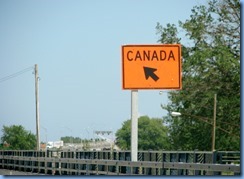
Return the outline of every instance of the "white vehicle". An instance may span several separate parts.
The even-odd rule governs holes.
[[[63,141],[51,141],[47,143],[47,149],[50,148],[48,149],[54,148],[58,148],[63,147]]]

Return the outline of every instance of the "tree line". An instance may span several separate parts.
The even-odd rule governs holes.
[[[60,140],[61,140],[65,143],[69,143],[78,144],[82,143],[96,141],[94,142],[104,141],[104,139],[97,138],[93,139],[94,138],[88,139],[83,139],[79,137],[67,136],[63,136],[65,137],[61,137]]]

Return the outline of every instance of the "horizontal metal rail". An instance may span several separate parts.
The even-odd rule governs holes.
[[[205,163],[228,164],[240,164],[240,151],[214,151],[216,152],[208,151],[138,151],[138,161],[173,162],[197,163]],[[131,161],[131,155],[130,151],[91,151],[69,150],[47,150],[42,151],[28,150],[0,150],[0,155],[9,156],[17,156],[40,157],[47,157],[51,158],[55,157],[62,158],[90,159],[111,160]]]

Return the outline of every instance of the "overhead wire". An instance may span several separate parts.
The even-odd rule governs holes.
[[[1,83],[10,79],[18,76],[24,73],[34,69],[34,66],[33,66],[26,68],[22,70],[12,74],[4,77],[2,78],[0,78],[0,83]]]

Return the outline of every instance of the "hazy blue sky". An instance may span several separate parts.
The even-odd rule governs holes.
[[[46,130],[48,140],[58,140],[61,136],[92,137],[92,130],[113,130],[114,132],[122,126],[123,121],[129,119],[131,110],[130,101],[130,90],[122,90],[121,44],[156,44],[159,37],[156,33],[156,28],[157,21],[164,26],[168,23],[178,24],[179,20],[183,21],[190,17],[191,11],[194,5],[206,4],[206,0],[188,1],[172,0],[168,1],[164,0],[86,0],[0,0],[0,79],[34,65],[38,63],[40,80],[40,125],[41,141],[45,141]],[[0,83],[0,129],[4,125],[22,125],[35,134],[35,87],[33,69],[23,74]],[[139,95],[139,114],[154,117],[164,117],[167,113],[161,109],[160,104],[167,104],[166,92],[159,96],[159,90],[140,90]]]

